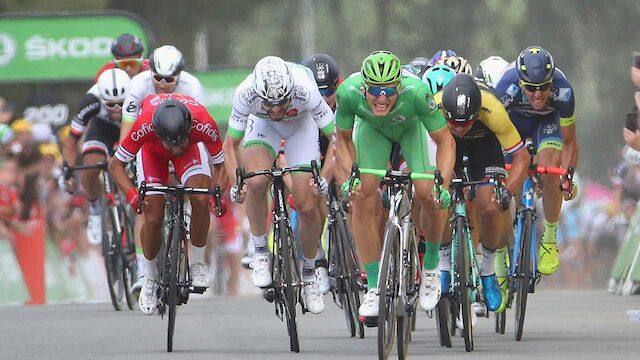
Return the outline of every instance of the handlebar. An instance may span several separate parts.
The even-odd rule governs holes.
[[[349,182],[348,194],[350,198],[353,189],[353,185],[356,179],[360,178],[360,174],[368,174],[380,177],[382,178],[382,183],[387,185],[394,184],[404,184],[408,183],[412,180],[434,180],[438,190],[437,199],[440,199],[442,179],[440,172],[437,168],[430,168],[435,173],[404,173],[400,171],[390,169],[384,170],[365,168],[359,168],[357,163],[353,163],[352,168],[351,175],[348,181]]]
[[[106,170],[108,167],[108,162],[102,162],[94,164],[82,165],[69,166],[66,160],[63,164],[63,177],[65,181],[71,179],[73,176],[73,172],[85,170],[94,169]]]
[[[221,211],[221,190],[219,185],[215,185],[214,190],[203,188],[185,187],[181,185],[173,186],[163,186],[147,185],[145,181],[142,181],[139,188],[139,196],[136,211],[140,209],[147,192],[160,192],[166,194],[172,194],[177,195],[180,199],[183,195],[196,194],[205,194],[214,196],[216,207],[216,216],[222,216]]]
[[[270,179],[281,178],[292,172],[305,172],[312,173],[314,181],[318,186],[320,182],[317,161],[314,160],[310,162],[310,166],[301,166],[280,168],[276,167],[268,169],[245,173],[242,168],[236,168],[236,185],[239,190],[244,186],[244,180],[257,176],[263,175],[269,177]]]

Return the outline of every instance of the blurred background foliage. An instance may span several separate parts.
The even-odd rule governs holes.
[[[603,1],[589,0],[454,0],[261,0],[170,1],[164,0],[0,0],[0,12],[40,12],[122,10],[135,14],[149,25],[155,45],[174,44],[184,51],[190,68],[213,69],[226,66],[252,66],[261,57],[272,54],[297,62],[310,52],[326,52],[335,58],[345,75],[357,70],[362,59],[373,50],[386,49],[396,52],[405,63],[418,56],[430,57],[437,49],[451,48],[474,64],[491,55],[500,55],[511,62],[526,45],[542,45],[554,55],[557,65],[567,76],[575,90],[578,136],[582,151],[580,170],[595,180],[606,181],[606,171],[614,162],[622,145],[621,132],[625,114],[632,107],[634,90],[629,78],[633,50],[640,50],[637,38],[639,28],[640,2],[636,0]]]

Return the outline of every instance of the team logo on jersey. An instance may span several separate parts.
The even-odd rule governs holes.
[[[392,117],[391,122],[394,125],[400,124],[406,121],[406,117],[403,115],[396,115]]]
[[[556,101],[560,101],[567,102],[570,100],[572,93],[572,89],[570,88],[561,88],[557,89],[557,92],[554,92],[554,100]]]
[[[308,89],[304,87],[300,86],[296,86],[293,91],[293,100],[294,100],[302,104],[307,104],[310,99],[310,93]]]
[[[240,93],[239,97],[240,103],[244,106],[250,106],[258,97],[257,93],[252,89],[254,88],[247,88]]]
[[[155,130],[154,129],[153,123],[143,123],[139,129],[135,131],[131,132],[131,139],[136,142],[151,132]]]
[[[427,105],[429,109],[433,112],[434,111],[439,107],[433,97],[426,95]]]
[[[206,135],[212,139],[215,143],[218,139],[218,134],[217,129],[216,129],[209,123],[202,123],[194,119],[192,123],[196,130]]]
[[[552,134],[557,131],[558,128],[556,124],[549,124],[544,127],[543,132],[548,135]]]
[[[298,109],[294,108],[292,108],[287,110],[286,115],[288,117],[293,117],[298,115]]]

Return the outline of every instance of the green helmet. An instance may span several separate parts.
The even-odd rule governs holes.
[[[375,51],[365,58],[362,64],[361,74],[365,84],[370,85],[378,85],[398,82],[401,79],[402,69],[401,63],[398,57],[388,51]]]

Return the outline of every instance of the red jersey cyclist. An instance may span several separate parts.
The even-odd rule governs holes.
[[[147,96],[143,101],[140,115],[127,135],[123,140],[109,165],[109,170],[118,186],[125,194],[130,204],[135,207],[138,202],[138,191],[125,172],[125,165],[137,156],[139,181],[143,180],[149,185],[167,185],[169,173],[169,160],[174,166],[177,179],[187,187],[212,188],[215,183],[225,186],[226,174],[223,169],[224,155],[217,125],[204,106],[188,96],[176,94],[160,94]],[[140,309],[147,315],[153,314],[157,307],[157,275],[156,258],[162,242],[162,227],[164,216],[164,195],[149,191],[141,208],[144,218],[144,224],[141,231],[141,237],[145,260],[145,278],[139,299]],[[209,225],[209,195],[189,195],[192,210],[190,228],[191,242],[193,246],[200,248],[205,247]],[[194,259],[190,267],[193,287],[208,287],[204,266]],[[215,175],[214,183],[211,179],[210,162],[213,164]]]

